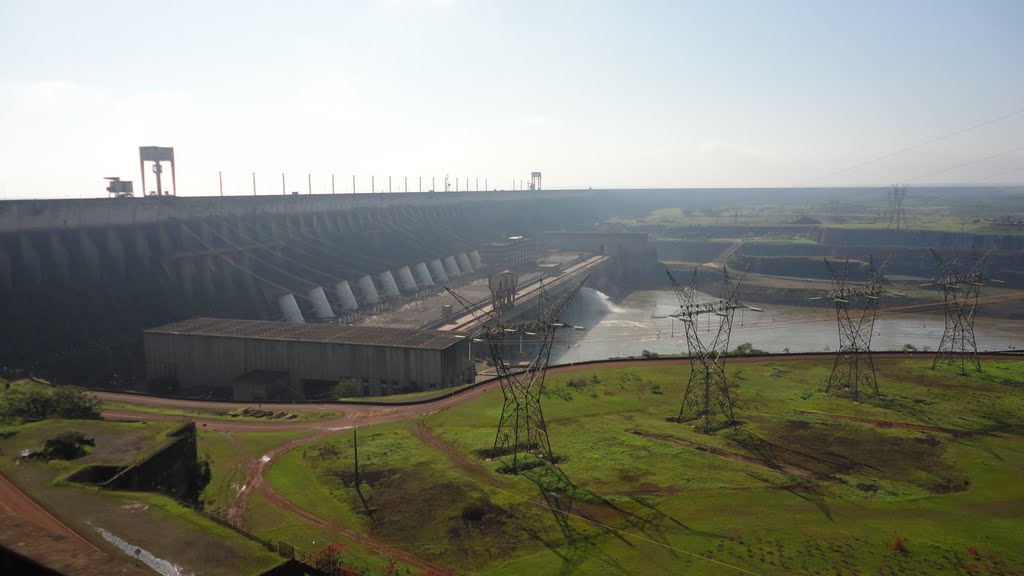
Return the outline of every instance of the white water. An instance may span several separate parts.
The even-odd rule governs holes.
[[[578,296],[580,299],[583,309],[598,314],[607,314],[620,313],[626,311],[614,303],[608,295],[598,290],[586,287],[583,287]]]
[[[94,527],[104,539],[116,546],[129,556],[139,560],[163,576],[190,576],[190,573],[185,572],[182,568],[168,561],[157,557],[145,550],[129,543],[102,528]]]
[[[584,288],[577,297],[582,301],[573,307],[571,322],[587,326],[589,331],[567,333],[559,339],[552,351],[552,363],[561,363],[640,355],[645,350],[661,354],[678,354],[687,352],[682,322],[667,317],[679,308],[675,293],[667,290],[633,292],[617,306],[602,292]],[[838,345],[838,332],[834,310],[824,307],[800,307],[747,303],[765,310],[759,313],[747,310],[735,314],[730,349],[748,341],[756,348],[775,353],[833,351]],[[879,313],[871,343],[872,349],[882,351],[899,350],[906,344],[911,344],[922,350],[937,348],[944,329],[943,314],[886,314],[884,308]],[[975,327],[978,352],[1021,348],[1024,344],[1024,322],[978,316]],[[706,316],[698,324],[703,334],[709,334]],[[712,316],[711,329],[716,330],[716,318]]]

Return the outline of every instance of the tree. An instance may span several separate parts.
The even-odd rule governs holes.
[[[34,388],[15,388],[5,392],[0,403],[0,417],[18,419],[30,422],[44,420],[52,410],[52,402],[48,393],[42,389]]]

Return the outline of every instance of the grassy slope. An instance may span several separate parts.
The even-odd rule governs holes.
[[[261,544],[240,535],[235,531],[198,514],[171,498],[156,493],[124,492],[112,492],[110,496],[118,498],[121,508],[142,504],[148,511],[149,521],[165,527],[165,544],[186,552],[184,556],[192,566],[196,566],[205,573],[242,574],[260,574],[281,563],[284,559],[266,550]],[[195,535],[200,535],[204,541],[204,546],[195,546]],[[121,536],[130,541],[132,537],[131,533]]]
[[[128,464],[163,444],[167,432],[178,427],[176,423],[125,423],[97,421],[52,420],[17,426],[6,426],[0,436],[0,468],[10,480],[81,534],[107,548],[94,529],[100,526],[127,541],[185,568],[187,572],[219,575],[258,574],[281,562],[280,558],[248,539],[195,513],[171,499],[158,494],[110,491],[64,483],[59,481],[75,470],[89,464]],[[15,461],[22,449],[40,447],[45,440],[65,430],[77,430],[96,440],[96,446],[88,455],[70,462]]]
[[[879,361],[879,382],[886,398],[857,404],[821,393],[831,362],[746,364],[731,368],[742,428],[704,435],[664,419],[676,412],[686,372],[660,367],[600,370],[598,382],[567,387],[565,377],[552,377],[544,406],[553,447],[566,459],[561,468],[578,489],[575,511],[633,535],[622,539],[581,520],[571,519],[571,543],[547,510],[533,502],[542,501],[537,487],[524,478],[492,473],[499,463],[479,460],[473,451],[491,445],[501,399],[495,393],[429,418],[429,426],[486,471],[482,475],[457,468],[439,451],[423,448],[410,425],[394,425],[367,430],[359,437],[362,469],[382,473],[362,489],[378,510],[375,525],[358,514],[360,503],[344,473],[352,466],[350,437],[316,445],[327,449],[325,458],[314,447],[289,455],[269,480],[287,495],[417,553],[462,570],[507,574],[556,572],[570,566],[580,573],[729,573],[725,567],[687,554],[697,554],[759,573],[799,572],[820,573],[945,573],[970,564],[994,575],[1024,564],[1018,545],[1024,530],[1017,520],[1024,511],[1024,489],[1017,480],[1024,471],[1024,407],[1019,382],[1024,381],[1020,363],[987,364],[985,374],[962,377],[949,370],[931,371],[925,360]],[[832,476],[837,480],[812,480],[628,433],[640,429],[749,455],[764,454],[764,445],[783,464]],[[803,410],[997,433],[964,437],[825,420],[802,414]],[[484,502],[488,513],[482,522],[465,521],[460,514],[469,502]],[[277,474],[316,481],[290,485]],[[905,541],[906,554],[894,549],[897,537]]]

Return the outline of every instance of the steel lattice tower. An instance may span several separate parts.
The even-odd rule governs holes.
[[[885,290],[881,285],[881,277],[890,260],[876,269],[872,260],[870,264],[870,275],[864,286],[853,288],[848,285],[849,260],[837,271],[826,258],[825,263],[833,279],[833,288],[828,297],[835,306],[839,339],[839,347],[825,392],[830,392],[834,389],[847,389],[851,391],[854,401],[858,401],[861,388],[866,387],[877,396],[879,392],[870,346],[875,319]],[[850,310],[852,301],[862,301],[862,308],[859,314]]]
[[[888,228],[894,228],[898,230],[906,228],[907,224],[904,202],[908,185],[894,185],[889,195],[889,219]]]
[[[550,462],[554,461],[541,406],[541,397],[555,333],[560,328],[571,327],[558,318],[582,287],[589,276],[581,280],[554,300],[549,298],[546,290],[542,287],[541,314],[536,320],[506,321],[496,314],[487,314],[479,332],[485,339],[499,379],[504,401],[493,448],[495,454],[511,456],[510,471],[517,472],[521,469],[526,454],[536,454]],[[526,370],[514,371],[504,360],[506,338],[515,335],[534,337],[539,344],[537,351]],[[473,309],[472,304],[449,289],[451,293],[469,310]]]
[[[732,398],[729,393],[725,367],[735,310],[747,307],[737,301],[736,295],[743,278],[735,283],[731,282],[727,268],[723,265],[723,299],[716,302],[697,303],[696,294],[697,268],[695,268],[690,284],[684,287],[666,270],[680,303],[680,310],[671,316],[682,321],[685,328],[691,371],[677,418],[678,423],[698,418],[701,431],[707,433],[718,427],[716,414],[724,419],[724,426],[735,423]],[[701,339],[698,327],[698,320],[701,315],[713,315],[720,319],[714,337],[708,344]]]
[[[933,283],[942,289],[945,307],[945,327],[932,368],[937,368],[940,363],[956,364],[959,359],[961,373],[965,375],[968,365],[972,365],[976,371],[981,371],[974,331],[975,314],[980,290],[985,281],[982,270],[991,256],[991,250],[975,262],[970,271],[959,275],[956,270],[956,257],[945,261],[935,250],[931,250],[940,268],[941,279]]]

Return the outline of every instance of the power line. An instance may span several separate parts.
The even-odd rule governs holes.
[[[944,173],[959,168],[975,164],[981,162],[1010,154],[1024,149],[1024,144],[1015,148],[963,163],[947,168],[919,176],[903,181],[903,183],[908,183],[920,179]]]
[[[1024,167],[1019,167],[982,177],[971,180],[964,184],[968,184],[980,181],[998,177],[1018,172],[1024,171]]]
[[[832,173],[809,180],[792,187],[797,188],[806,186],[877,162],[950,138],[1015,116],[1024,113],[1024,107],[1015,111],[942,136],[907,147],[837,171]]]

